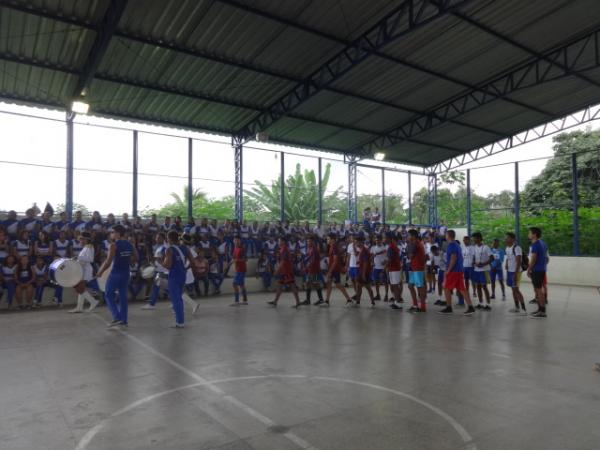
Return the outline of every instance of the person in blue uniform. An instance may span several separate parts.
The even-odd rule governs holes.
[[[128,301],[127,297],[130,274],[130,266],[132,262],[137,262],[138,258],[136,249],[125,237],[125,228],[121,225],[114,225],[112,233],[112,240],[107,257],[97,275],[99,279],[110,267],[110,273],[107,280],[105,292],[105,298],[113,319],[109,327],[128,325]],[[119,305],[116,304],[116,296],[118,290],[119,296]]]
[[[172,328],[184,328],[184,317],[183,294],[186,277],[186,262],[189,258],[189,250],[184,246],[179,244],[179,235],[177,231],[171,230],[167,235],[169,246],[166,250],[165,254],[164,267],[169,271],[168,280],[168,289],[175,317],[175,324]]]

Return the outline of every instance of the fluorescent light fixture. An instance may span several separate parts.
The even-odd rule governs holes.
[[[385,158],[385,153],[379,152],[374,154],[374,159],[378,161],[383,161]]]
[[[73,101],[71,109],[74,113],[85,114],[87,114],[89,110],[89,104],[85,102],[81,101]]]

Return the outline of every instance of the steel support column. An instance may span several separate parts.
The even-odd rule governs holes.
[[[578,192],[578,183],[577,160],[577,156],[574,152],[571,156],[572,184],[572,197],[573,219],[573,256],[580,256],[579,224],[578,209],[579,205]]]
[[[133,184],[132,189],[132,215],[133,217],[137,216],[138,212],[138,130],[133,130],[133,139],[132,154],[133,158],[132,165],[132,180]]]
[[[429,225],[432,226],[437,227],[437,174],[433,173],[428,175],[428,217]]]
[[[188,138],[188,184],[187,188],[188,196],[187,205],[188,219],[193,218],[193,191],[194,193],[193,186],[193,138]]]
[[[280,181],[281,179],[280,186],[280,220],[282,223],[285,219],[285,153],[280,151]]]
[[[408,173],[408,225],[412,225],[412,173],[410,170]]]
[[[235,191],[234,195],[235,201],[235,217],[239,222],[243,221],[243,144],[240,142],[233,142],[234,152],[234,161],[235,183]]]
[[[381,221],[384,225],[386,222],[386,207],[385,200],[386,202],[385,187],[385,170],[383,167],[381,170],[381,185],[382,183],[381,200],[382,207],[381,210]]]
[[[69,111],[68,110],[66,118],[67,143],[66,154],[66,187],[65,210],[69,221],[72,221],[73,205],[73,188],[74,166],[74,126],[73,121],[75,114]]]
[[[347,156],[346,160],[348,164],[348,220],[354,222],[358,222],[357,201],[357,165],[358,159],[354,156]]]
[[[321,226],[323,222],[323,203],[322,180],[322,158],[319,157],[318,160],[318,212],[317,217],[318,225]]]
[[[519,162],[515,162],[514,170],[515,180],[515,190],[514,205],[515,227],[515,232],[517,243],[520,242],[520,200],[519,177]]]
[[[471,178],[470,169],[467,169],[466,176],[466,192],[467,198],[466,198],[467,230],[467,236],[471,236],[472,232],[471,213]]]

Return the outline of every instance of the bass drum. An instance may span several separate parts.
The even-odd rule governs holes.
[[[83,268],[77,261],[65,258],[61,258],[52,262],[49,267],[49,277],[52,282],[62,287],[68,288],[76,286],[83,278]]]
[[[155,267],[152,265],[145,265],[141,270],[140,272],[143,279],[150,279],[154,277],[155,273]]]

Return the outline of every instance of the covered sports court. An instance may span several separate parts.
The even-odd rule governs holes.
[[[76,120],[87,106],[91,115],[127,121],[133,135],[131,152],[123,155],[123,165],[134,166],[125,191],[132,194],[132,214],[138,213],[137,125],[153,124],[232,138],[234,218],[244,219],[244,157],[254,142],[263,142],[344,155],[349,221],[357,221],[357,170],[361,167],[381,170],[382,198],[388,172],[407,173],[409,193],[412,176],[427,180],[427,224],[438,225],[437,178],[470,163],[599,118],[600,110],[600,3],[592,0],[496,1],[492,0],[304,1],[293,2],[224,0],[188,1],[111,0],[85,1],[0,0],[0,96],[3,101],[65,111],[65,211],[73,213]],[[464,449],[597,449],[600,445],[597,423],[600,376],[592,367],[600,358],[598,343],[599,298],[597,290],[575,278],[564,285],[551,284],[548,321],[532,321],[507,315],[508,304],[496,299],[493,312],[472,317],[406,314],[382,307],[344,310],[342,296],[334,297],[332,307],[293,310],[287,294],[277,309],[264,308],[267,294],[251,294],[249,308],[227,308],[221,299],[206,299],[184,330],[171,329],[170,307],[164,301],[153,314],[132,307],[129,329],[106,330],[107,312],[72,317],[57,311],[0,315],[0,448],[13,449]],[[593,274],[599,262],[594,258],[577,258],[580,246],[577,186],[577,155],[568,161],[573,171],[571,257],[554,267],[582,267]],[[188,190],[192,191],[194,144],[189,138]],[[317,222],[322,222],[321,162],[319,158]],[[519,195],[515,195],[514,228],[519,233]],[[472,231],[469,193],[465,229]],[[519,163],[511,171],[519,194]],[[286,151],[281,151],[281,178]]]

